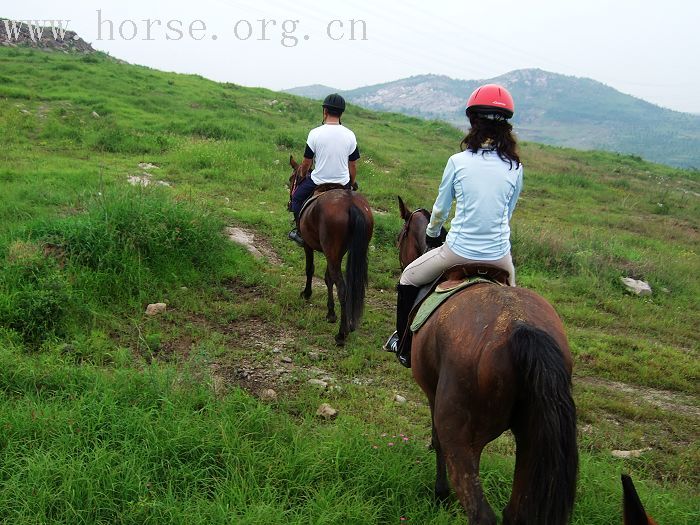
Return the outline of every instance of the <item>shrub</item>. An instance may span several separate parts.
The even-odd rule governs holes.
[[[130,154],[142,154],[161,153],[168,150],[172,144],[172,139],[166,135],[156,134],[148,134],[129,131],[113,123],[108,123],[101,126],[101,127],[94,136],[90,144],[92,149],[103,152]]]
[[[226,245],[222,234],[223,224],[211,215],[185,202],[173,202],[162,190],[146,188],[129,188],[88,202],[86,213],[55,220],[42,226],[37,230],[41,236],[62,248],[68,261],[78,274],[84,287],[105,298],[132,298],[172,281],[212,270],[220,263]]]
[[[5,266],[0,274],[0,325],[17,333],[28,346],[35,348],[51,337],[65,337],[72,313],[79,309],[75,294],[65,274],[58,267],[57,262],[53,259],[44,257],[37,246],[30,243],[16,242],[10,247]]]

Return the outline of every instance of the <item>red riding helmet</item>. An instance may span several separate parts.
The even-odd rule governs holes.
[[[510,93],[502,86],[495,84],[486,84],[476,89],[469,98],[466,109],[467,117],[473,114],[486,115],[499,115],[507,119],[511,118],[514,113],[514,102]]]

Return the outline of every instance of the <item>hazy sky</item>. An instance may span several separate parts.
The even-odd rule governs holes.
[[[216,80],[280,89],[315,83],[347,89],[430,72],[465,79],[491,78],[514,69],[535,67],[559,73],[594,78],[621,91],[676,110],[700,113],[700,3],[696,0],[635,0],[601,1],[535,0],[463,1],[368,0],[327,2],[263,0],[169,0],[71,1],[26,0],[4,3],[0,16],[16,19],[70,19],[69,29],[75,30],[95,47],[127,61],[166,70],[199,74]],[[356,20],[354,41],[351,34],[351,20]],[[0,38],[4,38],[4,28],[0,27]],[[98,24],[98,9],[103,23]]]

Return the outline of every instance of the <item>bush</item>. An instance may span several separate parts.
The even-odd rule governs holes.
[[[11,246],[4,269],[0,275],[0,325],[17,333],[28,347],[37,348],[45,341],[53,337],[64,337],[67,333],[69,323],[73,313],[79,309],[77,298],[66,276],[59,268],[57,262],[53,259],[44,257],[36,245],[29,243],[16,242]]]
[[[108,123],[102,125],[93,138],[90,144],[92,149],[103,152],[130,154],[144,154],[161,153],[166,151],[172,146],[172,139],[166,135],[156,134],[145,134],[127,130],[113,123]]]
[[[37,233],[52,243],[61,247],[70,265],[77,273],[82,286],[103,298],[115,299],[140,297],[145,291],[158,289],[173,281],[211,271],[221,263],[227,243],[221,233],[224,225],[211,215],[185,202],[174,202],[159,188],[129,188],[91,201],[87,205],[86,213],[52,221],[38,228]]]

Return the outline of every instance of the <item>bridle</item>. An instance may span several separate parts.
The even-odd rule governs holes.
[[[410,214],[408,218],[405,222],[397,238],[397,246],[400,252],[402,243],[405,241],[408,236],[413,218],[418,214],[424,216],[429,222],[431,216],[430,212],[423,208],[419,208],[414,211]],[[405,268],[405,265],[400,261],[402,272]]]
[[[413,218],[416,214],[420,214],[424,216],[429,221],[431,216],[430,212],[423,208],[419,208],[412,212],[409,217],[405,222],[397,238],[397,245],[400,245],[404,241],[407,236],[410,229],[411,222]]]

